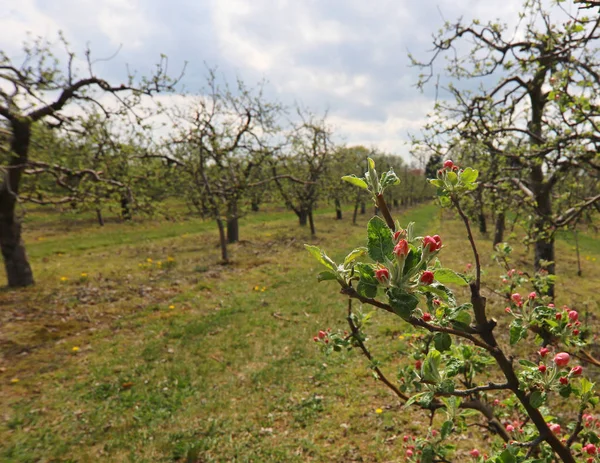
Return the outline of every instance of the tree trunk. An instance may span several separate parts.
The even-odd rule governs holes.
[[[216,218],[217,223],[219,231],[220,245],[221,250],[222,262],[226,264],[229,263],[227,248],[227,241],[224,227],[222,218]]]
[[[301,226],[305,226],[307,225],[308,215],[308,211],[305,209],[301,209],[297,212],[295,213],[297,214],[299,221],[299,225]]]
[[[259,205],[258,201],[252,201],[251,204],[251,208],[252,212],[258,212],[259,210]]]
[[[353,220],[352,222],[355,226],[357,222],[357,217],[359,206],[359,202],[355,202],[355,204],[353,214]]]
[[[342,211],[341,204],[339,200],[340,199],[335,199],[336,218],[336,220],[342,220]]]
[[[578,237],[578,233],[576,228],[575,226],[573,230],[576,247],[577,267],[578,267],[577,274],[577,275],[581,277],[582,275],[581,263],[580,256],[579,242]]]
[[[483,211],[481,211],[478,215],[479,229],[480,233],[485,234],[483,235],[487,234],[487,224],[486,217]]]
[[[316,235],[315,227],[313,218],[312,207],[308,212],[308,216],[310,225],[311,235],[314,236]]]
[[[227,241],[229,244],[239,242],[239,224],[238,215],[237,202],[233,201],[228,205],[227,230]]]
[[[122,219],[126,221],[130,221],[132,218],[132,216],[130,204],[131,203],[130,198],[131,200],[129,193],[126,193],[121,195],[121,201],[120,199],[121,209],[121,213]]]
[[[99,226],[104,226],[105,223],[103,217],[102,212],[100,208],[97,208],[96,210],[96,214]]]
[[[377,216],[378,216],[379,212],[379,209],[376,205],[374,208],[374,215]]]
[[[505,212],[501,212],[497,214],[495,225],[495,230],[493,244],[494,248],[499,243],[503,242],[503,239],[505,227]]]
[[[26,164],[30,139],[30,132],[31,128],[29,123],[17,120],[12,122],[13,137],[11,141],[11,150],[15,156],[11,156],[10,164],[11,168],[6,172],[0,190],[0,248],[4,261],[9,287],[22,287],[34,284],[32,269],[28,261],[21,235],[21,224],[15,214],[15,209],[21,175]]]
[[[366,213],[366,205],[365,201],[362,201],[360,205],[360,214],[363,215]]]

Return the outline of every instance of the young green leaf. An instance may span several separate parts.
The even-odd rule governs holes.
[[[347,176],[343,176],[342,179],[343,180],[354,185],[366,190],[367,188],[368,190],[368,185],[367,183],[364,179],[357,177],[354,175],[349,175]]]
[[[368,239],[368,253],[370,258],[377,262],[384,262],[388,259],[391,260],[393,256],[393,251],[394,245],[391,231],[380,217],[373,217],[369,222],[367,227]]]

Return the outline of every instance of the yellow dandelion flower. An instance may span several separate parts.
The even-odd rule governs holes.
[[[72,347],[72,352],[76,353],[77,352],[81,349],[79,348],[81,347],[76,346]]]
[[[404,335],[400,335],[398,338],[398,339],[403,340],[404,339]]]
[[[262,287],[261,290],[261,292],[265,292],[266,291],[266,287]]]
[[[148,258],[145,260],[149,263],[152,263],[154,261],[150,258]]]
[[[169,256],[167,258],[167,262],[173,262],[175,259],[173,257]]]
[[[17,378],[12,378],[10,382],[13,384],[15,384],[19,382],[19,379]]]
[[[82,272],[80,276],[83,278],[89,277],[88,276],[88,274],[84,272]]]
[[[260,289],[260,287],[259,286],[255,286],[253,289],[255,290],[253,291],[259,291]]]
[[[384,411],[380,408],[378,408],[374,411],[378,414],[382,414],[383,412]]]
[[[158,266],[156,267],[160,267],[158,268],[162,267],[162,261],[157,261],[156,265]]]
[[[168,308],[171,309],[175,309],[175,305],[169,305]]]
[[[64,282],[68,280],[68,277],[64,276],[63,275],[60,279],[60,281]]]

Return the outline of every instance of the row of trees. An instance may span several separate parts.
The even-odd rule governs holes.
[[[433,65],[443,57],[449,59],[445,71],[453,80],[447,87],[450,98],[436,102],[432,122],[425,127],[422,136],[415,140],[417,149],[478,168],[482,174],[479,187],[472,196],[481,227],[485,229],[485,209],[496,212],[495,243],[502,240],[507,210],[522,219],[535,250],[534,268],[555,274],[555,231],[574,226],[593,211],[600,210],[600,107],[597,96],[600,92],[598,45],[600,37],[600,15],[588,8],[571,10],[564,2],[546,2],[542,0],[526,0],[516,30],[495,22],[447,22],[434,40],[435,55],[426,63],[413,58],[414,64],[425,69],[418,85],[424,86],[434,74]]]
[[[367,155],[376,157],[381,164],[395,169],[405,178],[404,189],[391,192],[390,203],[413,203],[431,194],[420,171],[404,165],[401,158],[362,147],[348,147],[335,142],[332,128],[325,119],[299,107],[293,112],[264,96],[262,85],[250,89],[239,79],[234,87],[219,83],[219,76],[209,70],[205,87],[199,95],[180,95],[173,99],[176,103],[160,106],[149,99],[158,92],[172,92],[179,79],[170,77],[164,56],[150,78],[127,77],[126,83],[112,84],[96,76],[90,51],[85,53],[86,75],[77,76],[76,56],[61,38],[66,50],[66,66],[52,56],[52,44],[39,40],[25,47],[26,61],[17,65],[6,55],[0,53],[0,160],[4,176],[0,193],[0,243],[10,286],[26,286],[33,283],[33,275],[26,256],[16,205],[18,201],[95,211],[101,225],[106,207],[119,207],[123,219],[130,219],[133,214],[158,212],[168,198],[184,199],[196,214],[214,220],[219,230],[222,260],[228,262],[227,244],[239,241],[239,218],[250,209],[257,211],[265,200],[278,201],[297,214],[300,226],[310,224],[311,232],[316,234],[313,213],[318,204],[335,204],[337,218],[342,218],[342,204],[354,204],[354,220],[359,209],[365,210],[365,198],[339,179],[346,171],[363,174]]]

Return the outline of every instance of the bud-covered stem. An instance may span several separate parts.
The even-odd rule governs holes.
[[[376,202],[377,206],[381,212],[383,217],[387,225],[394,233],[395,229],[395,224],[388,207],[386,202],[382,193],[378,193],[375,197],[376,197]]]

